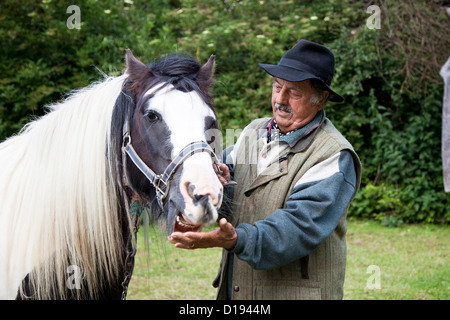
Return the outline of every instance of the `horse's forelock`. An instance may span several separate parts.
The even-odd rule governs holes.
[[[178,53],[166,55],[154,62],[146,66],[132,55],[130,50],[127,53],[127,73],[130,75],[125,83],[125,90],[131,92],[135,97],[135,101],[139,101],[146,92],[155,86],[161,83],[172,84],[178,90],[185,92],[196,91],[211,109],[213,109],[212,98],[210,90],[213,81],[214,65],[214,56],[211,56],[206,64],[202,66],[195,60],[187,55]]]

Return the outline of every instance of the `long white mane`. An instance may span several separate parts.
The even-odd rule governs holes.
[[[68,263],[83,271],[84,280],[89,286],[89,298],[95,298],[94,292],[105,282],[115,277],[123,250],[121,230],[118,220],[118,198],[115,186],[117,176],[106,160],[108,152],[115,153],[109,140],[112,112],[126,75],[115,78],[110,78],[77,92],[61,103],[50,106],[50,112],[26,126],[22,132],[0,144],[0,299],[14,299],[25,276],[29,274],[32,288],[37,298],[44,299],[55,293],[48,290],[57,282],[56,294],[64,299],[69,277]]]

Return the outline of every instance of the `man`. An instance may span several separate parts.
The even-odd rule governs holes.
[[[221,166],[225,173],[219,177],[225,185],[230,175],[237,183],[234,189],[230,223],[225,219],[219,220],[219,229],[201,233],[173,233],[168,240],[181,248],[224,247],[219,274],[213,285],[219,288],[218,299],[342,299],[346,260],[346,214],[350,203],[359,188],[361,173],[361,164],[353,148],[325,116],[323,109],[326,100],[340,102],[344,99],[330,88],[334,73],[334,55],[328,48],[313,42],[301,40],[282,57],[278,65],[260,64],[263,69],[273,77],[272,102],[273,119],[257,119],[245,128],[231,152],[227,156],[230,172],[225,165]]]

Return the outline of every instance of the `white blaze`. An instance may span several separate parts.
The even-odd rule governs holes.
[[[205,117],[215,117],[214,113],[195,91],[187,92],[183,92],[175,89],[172,85],[169,85],[157,92],[155,96],[150,100],[147,109],[156,111],[162,115],[163,119],[171,132],[170,142],[173,144],[172,160],[177,156],[182,149],[192,142],[199,141],[206,141],[205,128]],[[197,153],[186,159],[183,163],[183,170],[180,182],[180,191],[184,198],[186,206],[184,216],[194,223],[201,223],[206,208],[194,203],[192,195],[209,195],[209,203],[211,208],[217,208],[221,205],[222,197],[218,195],[222,193],[222,186],[217,177],[213,168],[210,154],[206,152]],[[214,214],[206,224],[213,224],[217,218],[217,211],[213,209]],[[147,92],[148,95],[161,86],[157,86]],[[191,186],[192,190],[188,190]]]

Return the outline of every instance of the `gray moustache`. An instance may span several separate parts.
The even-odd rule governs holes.
[[[275,106],[276,110],[280,110],[282,111],[289,112],[291,116],[293,115],[293,111],[292,110],[289,106],[285,105],[281,105],[277,103],[275,103]]]

